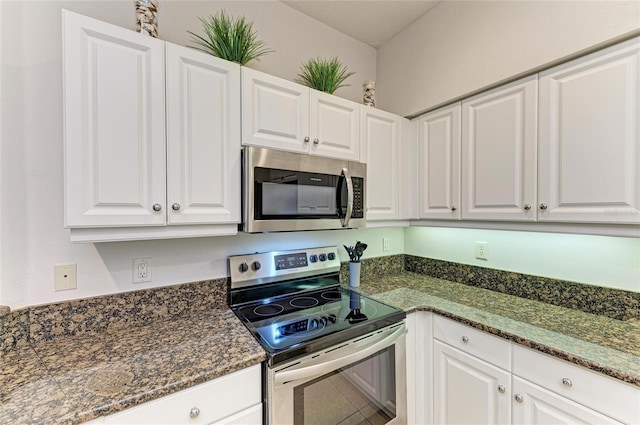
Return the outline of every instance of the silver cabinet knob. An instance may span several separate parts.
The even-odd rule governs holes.
[[[562,384],[567,387],[572,387],[572,381],[568,378],[562,378]]]
[[[469,338],[466,336],[462,336],[461,340],[462,340],[463,343],[467,343],[469,342]]]
[[[523,396],[520,394],[516,394],[515,396],[514,394],[514,399],[518,402],[520,403],[523,402]]]
[[[313,143],[316,145],[318,145],[320,142],[318,138],[314,138]]]
[[[456,211],[457,209],[457,208],[454,204],[451,208],[451,211]]]
[[[192,407],[190,411],[190,418],[194,419],[198,417],[200,413],[200,412],[199,408],[195,407]]]
[[[152,208],[155,211],[161,211],[162,209],[162,205],[157,203],[153,205]]]
[[[504,393],[506,392],[506,388],[502,385],[498,385],[498,390],[500,393]]]
[[[531,210],[531,205],[529,204],[525,204],[524,206],[524,210],[527,211]]]
[[[306,143],[309,143],[310,139],[309,136],[307,136],[304,138],[304,142]]]
[[[176,211],[180,210],[181,207],[179,203],[176,203],[172,204],[172,208],[175,212]]]
[[[548,207],[547,204],[543,203],[542,202],[539,206],[540,209],[543,210],[547,210]]]

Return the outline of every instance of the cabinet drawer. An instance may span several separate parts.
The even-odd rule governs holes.
[[[635,424],[640,423],[640,388],[606,376],[591,371],[587,369],[530,349],[514,345],[513,362],[513,373],[540,386],[593,409],[622,422]]]
[[[507,371],[511,371],[511,349],[510,342],[484,332],[448,319],[438,316],[434,316],[434,337],[463,351],[478,357]]]
[[[233,416],[246,409],[261,403],[261,373],[260,364],[222,377],[141,405],[111,416],[106,417],[104,423],[121,425],[132,424],[208,424],[225,419],[231,420]],[[196,409],[200,412],[194,419],[189,416],[192,409]]]

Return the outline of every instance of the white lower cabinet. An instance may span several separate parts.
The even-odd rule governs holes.
[[[435,315],[433,319],[433,380],[425,380],[426,386],[433,381],[433,422],[416,420],[416,423],[455,424],[524,424],[528,425],[571,424],[640,424],[640,388],[559,359],[505,340],[457,322]],[[416,355],[416,364],[421,363]],[[421,402],[416,396],[416,405]],[[431,361],[426,355],[424,361]],[[416,377],[416,382],[423,378]]]
[[[93,425],[136,425],[151,424],[155,425],[190,424],[229,425],[233,424],[256,425],[262,424],[262,377],[260,365],[255,365],[179,392],[151,401],[116,414],[97,419],[87,423]]]
[[[514,375],[513,382],[514,401],[513,408],[513,424],[541,425],[558,424],[620,424],[620,423],[585,406],[570,400],[529,382]]]
[[[407,424],[432,424],[432,389],[433,363],[432,359],[433,345],[432,331],[433,316],[432,312],[417,311],[408,315],[406,321],[408,330],[407,337]]]

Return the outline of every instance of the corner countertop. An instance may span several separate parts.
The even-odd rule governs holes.
[[[166,395],[259,363],[266,359],[267,355],[230,309],[215,309],[177,319],[157,321],[149,325],[124,330],[110,331],[76,337],[65,338],[13,350],[0,357],[0,424],[22,424],[41,423],[74,424],[88,421]]]
[[[640,387],[640,320],[622,321],[484,289],[409,272],[399,274],[380,278],[363,280],[358,290],[379,300],[411,312],[417,310],[431,311],[504,338]]]

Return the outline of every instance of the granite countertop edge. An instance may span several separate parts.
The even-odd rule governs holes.
[[[594,342],[577,338],[564,333],[539,327],[494,313],[486,309],[480,308],[467,304],[461,304],[451,299],[440,298],[427,287],[420,287],[421,279],[454,285],[463,291],[467,289],[479,292],[485,292],[494,297],[511,297],[511,296],[484,289],[477,288],[425,276],[416,279],[416,275],[412,273],[404,273],[400,276],[394,276],[388,280],[395,281],[406,277],[411,283],[405,287],[395,284],[392,289],[385,287],[385,277],[380,277],[374,280],[363,280],[357,291],[383,302],[401,308],[408,314],[417,311],[431,312],[513,342],[521,346],[538,351],[635,386],[640,388],[640,369],[631,371],[604,362],[586,358],[577,351],[572,351],[561,344],[555,345],[544,342],[532,335],[526,335],[528,329],[520,333],[516,331],[491,324],[489,319],[482,321],[484,316],[492,316],[506,322],[513,323],[515,327],[524,326],[539,332],[558,335],[582,344],[593,346],[613,355],[619,355],[636,362],[640,365],[640,353],[626,353],[600,345]],[[419,300],[416,296],[409,302],[397,301],[398,294],[405,290],[410,297],[414,291],[430,297],[428,301]],[[456,314],[455,309],[448,309],[444,306],[432,305],[440,302],[444,304],[457,304],[464,309],[464,315]],[[539,302],[520,299],[524,302],[534,304]],[[386,290],[380,290],[380,281],[382,285]],[[553,305],[553,309],[563,309]],[[587,314],[580,311],[574,314]],[[563,310],[572,312],[569,308]]]

